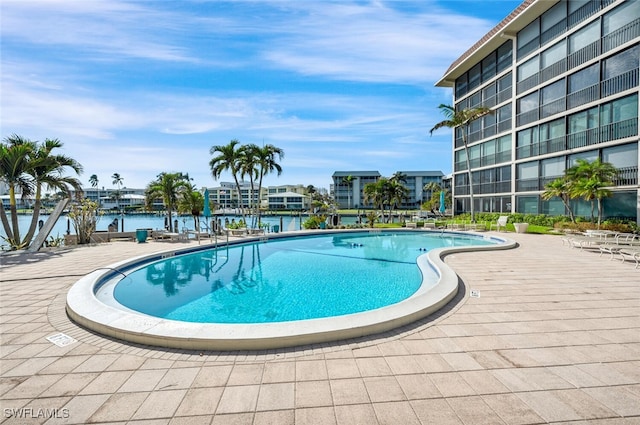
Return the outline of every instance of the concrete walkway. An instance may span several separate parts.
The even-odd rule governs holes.
[[[82,275],[96,268],[129,257],[183,246],[187,243],[150,242],[145,244],[122,242],[59,251],[0,257],[1,359],[0,395],[2,423],[11,424],[225,424],[369,424],[525,424],[548,423],[640,424],[640,268],[562,245],[560,237],[516,234],[509,234],[521,247],[507,251],[454,254],[445,259],[461,276],[461,294],[436,316],[391,333],[345,342],[263,352],[195,352],[157,349],[123,343],[87,332],[70,322],[64,312],[66,290]],[[78,341],[60,348],[45,338],[62,332]]]

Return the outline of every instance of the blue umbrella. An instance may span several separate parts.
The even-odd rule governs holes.
[[[439,211],[443,214],[444,214],[446,209],[445,206],[445,194],[444,190],[440,192],[440,204]]]
[[[204,195],[204,199],[203,216],[206,218],[212,217],[211,216],[210,204],[209,199],[209,190],[205,188]]]

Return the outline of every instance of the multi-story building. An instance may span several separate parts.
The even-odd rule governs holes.
[[[566,214],[565,207],[559,199],[543,200],[540,196],[547,183],[561,176],[580,159],[593,160],[598,158],[620,169],[610,196],[604,200],[604,217],[640,218],[638,113],[640,40],[640,0],[526,0],[507,17],[452,64],[436,86],[453,88],[456,110],[480,106],[491,107],[493,113],[471,123],[467,133],[468,148],[476,211]],[[454,133],[453,190],[455,212],[470,211],[469,182],[461,130]],[[578,215],[591,216],[590,202],[574,199],[572,208]]]
[[[382,175],[377,171],[336,171],[332,176],[333,197],[337,203],[339,208],[372,208],[370,202],[364,202],[364,186],[369,183],[375,183]],[[423,188],[431,182],[442,185],[444,174],[440,171],[398,171],[396,175],[403,175],[405,179],[403,183],[409,190],[409,196],[400,207],[406,209],[412,209],[419,208],[422,203],[431,198],[431,193]]]

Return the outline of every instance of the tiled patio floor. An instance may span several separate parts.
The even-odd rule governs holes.
[[[122,343],[87,332],[69,321],[64,312],[65,292],[82,275],[94,269],[138,254],[184,246],[180,243],[152,242],[144,244],[121,242],[54,252],[0,257],[1,359],[0,396],[3,423],[10,424],[218,424],[403,424],[516,424],[555,423],[640,424],[640,271],[632,265],[563,246],[559,237],[508,233],[521,247],[509,251],[458,253],[445,259],[459,274],[463,282],[461,294],[440,314],[392,333],[340,343],[258,352],[195,352],[157,349]],[[62,332],[78,341],[61,349],[44,338]],[[469,298],[471,288],[480,292],[480,298]]]

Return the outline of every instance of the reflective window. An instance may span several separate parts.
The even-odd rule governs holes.
[[[599,41],[600,37],[600,21],[595,21],[584,28],[573,34],[569,38],[569,53],[573,53],[594,42]]]
[[[482,62],[482,80],[483,82],[487,81],[496,75],[496,69],[497,65],[496,60],[496,52],[493,53],[486,57]]]
[[[600,116],[601,120],[601,125],[618,122],[634,118],[638,119],[638,94],[625,97],[603,105],[602,104]]]
[[[539,166],[537,160],[532,162],[517,164],[517,174],[519,179],[536,179],[539,175]]]
[[[538,131],[537,127],[533,127],[517,132],[517,146],[519,147],[526,146],[534,144],[538,142]]]
[[[626,1],[618,7],[603,16],[603,36],[621,28],[632,21],[637,20],[640,16],[640,1]]]
[[[535,109],[539,107],[538,93],[537,91],[518,100],[518,113],[524,113]]]
[[[628,144],[602,149],[602,159],[604,162],[608,162],[618,168],[634,167],[638,165],[638,146],[636,143]]]
[[[550,177],[561,176],[564,174],[565,166],[565,157],[555,157],[557,158],[552,158],[541,161],[541,177]]]
[[[595,64],[578,72],[569,76],[568,81],[568,89],[569,93],[574,93],[585,88],[593,86],[599,83],[599,68],[598,64]]]
[[[537,19],[528,25],[517,34],[517,44],[519,50],[522,47],[535,40],[540,34],[539,20]]]
[[[637,69],[639,67],[640,59],[640,45],[637,45],[605,60],[603,64],[603,79],[609,79],[622,74],[633,69]]]
[[[566,50],[566,41],[564,40],[547,49],[541,54],[541,68],[545,68],[558,62],[565,58],[567,53]]]
[[[481,81],[481,65],[480,63],[470,69],[469,73],[468,90],[472,90],[480,85]]]
[[[567,14],[567,10],[566,3],[561,1],[542,15],[541,18],[541,29],[543,33],[548,30],[555,25],[560,22],[565,18]]]
[[[541,99],[543,104],[547,104],[553,101],[561,98],[565,96],[565,80],[560,80],[556,82],[545,87],[541,91]]]
[[[518,81],[522,81],[531,76],[535,74],[539,71],[539,59],[537,56],[524,63],[518,67]]]
[[[540,140],[549,140],[561,137],[565,135],[565,122],[564,118],[562,118],[540,125]]]
[[[497,49],[497,74],[504,70],[508,68],[511,64],[512,60],[512,44],[511,39]]]
[[[569,134],[577,133],[583,131],[593,128],[598,127],[598,109],[599,108],[595,107],[588,110],[569,116]]]

